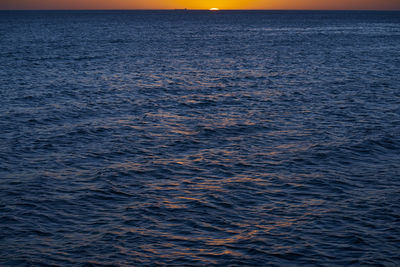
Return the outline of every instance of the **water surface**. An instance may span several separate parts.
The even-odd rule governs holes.
[[[37,12],[0,12],[0,264],[7,266],[92,266],[112,264],[122,266],[158,265],[311,266],[379,265],[399,266],[400,259],[400,12],[329,12],[183,11]]]

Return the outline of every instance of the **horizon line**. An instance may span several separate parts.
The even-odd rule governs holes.
[[[178,8],[173,9],[0,9],[0,11],[211,11],[208,9],[200,9]],[[400,9],[221,9],[213,12],[228,11],[393,11],[395,12],[400,11]]]

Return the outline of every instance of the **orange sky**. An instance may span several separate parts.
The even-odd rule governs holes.
[[[395,10],[400,10],[400,0],[336,0],[332,1],[326,0],[0,0],[0,9],[174,9],[178,8],[199,9],[208,9],[214,7],[222,9],[363,9],[382,10],[380,9]]]

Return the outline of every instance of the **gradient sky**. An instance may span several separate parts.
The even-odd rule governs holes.
[[[222,9],[350,9],[373,10],[400,10],[400,0],[336,0],[332,1],[322,0],[0,0],[0,9],[173,9],[177,8],[200,9],[208,9],[214,7]]]

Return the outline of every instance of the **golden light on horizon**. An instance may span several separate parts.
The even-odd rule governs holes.
[[[217,8],[213,7],[215,8],[211,8],[208,10],[213,11],[219,11],[219,8]]]
[[[112,1],[106,0],[88,0],[84,1],[80,0],[0,0],[0,9],[85,9],[105,10],[114,9],[132,10],[139,9],[195,9],[210,10],[210,7],[218,8],[219,10],[240,9],[263,9],[270,10],[283,9],[296,10],[300,9],[309,10],[389,10],[400,10],[400,0],[339,0],[335,1],[315,0],[222,0],[148,0],[144,1],[136,0],[116,0]]]

